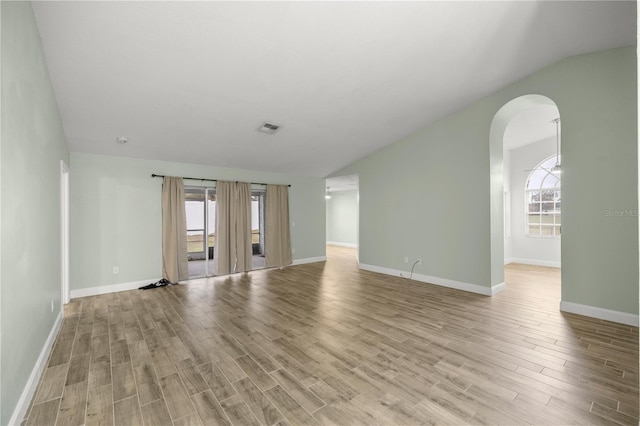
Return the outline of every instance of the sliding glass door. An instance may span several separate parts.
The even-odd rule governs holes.
[[[205,273],[207,277],[214,275],[214,266],[215,244],[215,232],[216,196],[215,189],[211,188],[207,188],[206,191],[206,229],[207,237],[206,241],[207,259],[207,267]]]
[[[265,245],[264,232],[265,192],[262,190],[252,190],[251,202],[252,224],[252,252],[253,256],[252,261],[252,269],[261,269],[265,267]]]
[[[185,187],[185,208],[186,212],[189,278],[194,278],[209,277],[214,275],[214,269],[213,260],[215,252],[215,188],[189,187]]]
[[[188,260],[189,279],[198,278],[215,276],[214,262],[215,250],[215,231],[216,197],[215,188],[201,187],[191,187],[185,186],[185,204],[187,228]],[[260,269],[265,267],[265,242],[264,233],[265,191],[253,188],[251,195],[252,259],[252,269]]]

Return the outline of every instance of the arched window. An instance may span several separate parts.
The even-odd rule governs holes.
[[[555,155],[543,161],[530,173],[525,187],[526,201],[526,234],[529,236],[559,236],[561,233],[561,182],[559,173],[552,172],[553,167],[559,159]]]

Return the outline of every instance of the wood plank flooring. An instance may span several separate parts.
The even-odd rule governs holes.
[[[559,312],[559,270],[512,264],[506,268],[507,290],[491,298],[356,269],[353,250],[329,246],[327,262],[192,281],[188,284],[143,291],[137,290],[72,300],[65,311],[65,320],[25,421],[25,425],[275,425],[554,424],[638,425],[638,328]]]

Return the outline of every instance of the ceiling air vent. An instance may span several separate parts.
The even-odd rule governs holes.
[[[277,132],[282,126],[281,125],[277,125],[269,122],[264,122],[262,126],[257,131],[269,134],[273,134]]]

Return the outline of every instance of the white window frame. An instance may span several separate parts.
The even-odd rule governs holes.
[[[532,238],[550,238],[557,239],[561,237],[562,216],[561,205],[562,202],[561,177],[553,173],[551,168],[541,167],[552,159],[554,164],[559,159],[557,155],[553,155],[540,162],[529,174],[526,181],[524,190],[525,200],[525,236]],[[529,211],[529,202],[531,193],[541,193],[544,191],[556,191],[560,193],[560,207],[556,207],[556,200],[554,199],[553,211],[546,214],[542,211],[542,200],[539,201],[540,205],[540,210],[538,214],[540,221],[537,223],[530,224],[529,219],[532,212]],[[529,183],[533,174],[540,170],[544,170],[546,173],[545,177],[541,180],[541,185],[537,188],[529,188]],[[554,175],[558,179],[553,188],[542,186],[548,175]],[[553,223],[542,223],[542,216],[549,216],[553,217]],[[541,234],[542,228],[550,228],[553,234]],[[538,225],[538,233],[532,234],[529,227]],[[559,214],[560,222],[555,222]],[[556,234],[557,227],[560,231]]]

